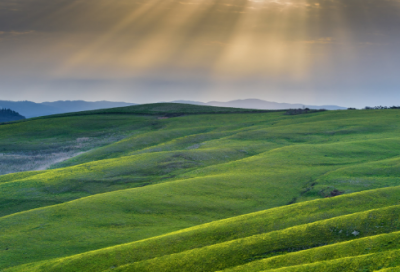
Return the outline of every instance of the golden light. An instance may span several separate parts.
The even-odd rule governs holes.
[[[65,43],[74,44],[76,48],[60,66],[52,71],[51,76],[64,77],[126,78],[148,74],[181,75],[201,72],[213,78],[225,78],[268,77],[283,76],[296,80],[308,79],[315,64],[328,66],[333,56],[332,48],[340,48],[344,56],[351,56],[355,54],[352,38],[351,29],[347,27],[349,19],[344,1],[286,0],[122,0],[112,2],[99,0],[97,1],[74,1],[47,19],[54,20],[63,13],[74,12],[79,24],[84,24],[86,19],[91,25],[97,22],[103,26],[95,31],[84,30],[73,35],[65,35]]]

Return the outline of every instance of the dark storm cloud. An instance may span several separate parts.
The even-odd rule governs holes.
[[[111,1],[99,0],[26,0],[22,1],[0,0],[0,23],[1,31],[25,31],[29,30],[44,31],[60,31],[64,30],[75,31],[89,30],[100,31],[109,28],[120,18],[126,17],[133,10],[146,4],[147,0],[134,0],[130,1],[124,0]],[[400,25],[399,14],[400,2],[393,0],[335,0],[305,1],[299,0],[297,1],[284,1],[299,5],[308,4],[308,31],[320,32],[324,35],[331,34],[338,24],[344,24],[350,31],[357,30],[354,34],[380,32],[395,32]],[[212,26],[217,30],[220,25],[213,24],[218,21],[223,25],[229,25],[229,15],[220,20],[216,17],[225,14],[240,14],[244,12],[250,12],[245,8],[252,7],[257,8],[267,15],[260,18],[258,22],[267,24],[264,27],[268,28],[268,23],[282,15],[281,11],[282,5],[272,1],[223,1],[177,1],[164,1],[168,5],[162,5],[160,1],[149,10],[148,15],[159,15],[155,17],[143,15],[138,21],[140,26],[147,25],[146,31],[161,27],[159,23],[163,21],[176,6],[191,5],[203,10],[202,15],[193,22],[187,22],[194,36],[204,28]],[[297,26],[288,24],[288,27],[292,28]],[[135,28],[135,24],[130,26]]]

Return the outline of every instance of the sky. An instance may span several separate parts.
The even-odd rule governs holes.
[[[0,100],[29,100],[37,102],[61,100],[82,100],[93,101],[103,100],[142,103],[177,100],[216,101],[227,101],[237,99],[256,98],[271,101],[320,105],[327,104],[358,107],[382,105],[400,105],[400,0],[111,0],[0,0]]]

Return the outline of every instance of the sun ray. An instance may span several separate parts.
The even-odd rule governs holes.
[[[211,0],[164,0],[128,1],[120,0],[118,8],[106,1],[74,1],[61,9],[51,20],[55,20],[65,12],[77,12],[77,21],[81,22],[91,5],[93,13],[92,21],[101,21],[107,10],[111,13],[104,19],[108,22],[105,27],[91,32],[86,32],[93,23],[84,29],[81,36],[72,36],[69,42],[81,47],[50,73],[52,77],[63,77],[132,78],[149,75],[156,77],[176,76],[184,78],[189,75],[207,76],[211,80],[236,80],[249,77],[271,82],[281,79],[308,85],[321,73],[343,73],[337,68],[340,63],[356,67],[358,55],[352,18],[349,4],[342,0]],[[368,10],[360,4],[358,16],[368,18]],[[311,84],[310,89],[319,87]],[[122,3],[127,8],[121,9]],[[82,14],[76,11],[82,10]]]

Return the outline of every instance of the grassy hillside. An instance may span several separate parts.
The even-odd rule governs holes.
[[[147,104],[123,107],[96,110],[79,112],[56,115],[47,116],[41,118],[56,118],[62,116],[77,116],[82,115],[105,114],[115,114],[122,115],[120,114],[135,115],[146,115],[164,117],[175,117],[179,116],[195,114],[195,115],[202,114],[215,114],[238,113],[254,113],[269,112],[265,110],[246,109],[223,107],[216,107],[197,105],[192,105],[176,103],[157,103],[155,104]]]
[[[181,252],[186,252],[191,249],[206,247],[205,255],[210,250],[207,246],[216,244],[216,251],[222,246],[232,251],[228,257],[225,249],[223,256],[233,260],[232,255],[241,256],[239,262],[256,260],[267,254],[275,255],[294,250],[293,237],[298,237],[301,248],[308,248],[314,246],[305,244],[310,242],[319,245],[328,243],[327,236],[315,231],[317,227],[328,229],[335,225],[337,232],[327,231],[333,239],[344,240],[387,232],[398,228],[397,212],[399,200],[400,187],[395,187],[368,191],[332,198],[324,199],[275,208],[218,221],[194,227],[173,233],[136,242],[51,261],[39,266],[41,269],[46,268],[52,271],[77,271],[82,270],[99,271],[113,265],[122,265],[132,262],[142,261],[161,256]],[[385,220],[375,219],[367,221],[370,214],[384,214],[383,211],[393,214],[392,220],[396,225],[386,225]],[[261,243],[261,254],[254,249],[254,244]],[[271,244],[271,238],[280,237],[279,244]],[[315,239],[305,239],[304,235],[307,230]],[[363,234],[355,236],[351,234],[355,228]],[[229,241],[237,246],[223,246]],[[241,250],[248,255],[238,254],[236,250]],[[351,230],[349,234],[346,230],[346,223],[350,224],[347,228]],[[201,258],[200,254],[196,251],[195,258]],[[369,211],[373,206],[379,210]],[[357,217],[357,222],[353,222],[353,217]],[[182,256],[172,255],[177,257],[182,261]],[[177,262],[167,262],[171,265]],[[251,246],[246,245],[246,240]],[[267,251],[268,246],[272,249]],[[203,265],[198,268],[204,269]],[[383,226],[377,229],[376,226]],[[263,237],[259,239],[261,233]],[[286,239],[286,244],[282,243]],[[33,267],[29,266],[33,272]],[[269,236],[269,240],[265,240]]]
[[[39,118],[0,127],[6,155],[21,152],[54,152],[64,146],[74,146],[72,157],[62,162],[55,161],[48,170],[15,173],[0,177],[0,271],[114,271],[213,271],[226,269],[234,271],[259,271],[271,269],[321,271],[342,261],[355,269],[374,270],[397,266],[400,197],[399,174],[400,127],[398,110],[345,111],[316,112],[297,115],[286,115],[282,112],[269,112],[175,104],[154,104]],[[82,138],[91,140],[90,144],[77,146],[76,142]],[[369,253],[373,261],[366,261]]]
[[[61,117],[59,118],[26,120],[13,123],[0,125],[0,174],[14,173],[15,172],[46,169],[56,162],[65,160],[83,152],[118,141],[134,134],[154,129],[155,124],[153,118],[143,116],[109,115],[98,116]]]

